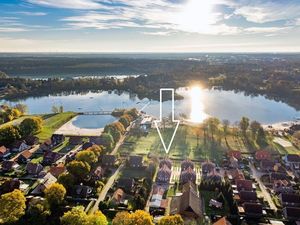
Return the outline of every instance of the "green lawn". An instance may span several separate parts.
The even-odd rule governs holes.
[[[53,133],[60,127],[71,119],[75,116],[76,116],[76,113],[72,112],[66,112],[57,114],[48,115],[50,114],[44,115],[42,117],[44,120],[43,127],[41,131],[37,136],[38,136],[41,142],[42,142],[50,138]]]
[[[8,122],[0,125],[0,128],[8,125],[12,125],[16,126],[14,125],[19,125],[24,119],[38,116],[40,115],[23,115],[25,116],[21,116],[21,117]]]

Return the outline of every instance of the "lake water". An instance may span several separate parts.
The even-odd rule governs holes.
[[[234,91],[214,90],[202,89],[198,87],[194,88],[181,88],[176,91],[184,96],[184,100],[175,101],[175,113],[178,115],[183,113],[189,118],[194,121],[201,121],[209,116],[215,116],[222,120],[227,119],[232,123],[240,120],[242,116],[248,117],[252,120],[256,120],[264,124],[277,123],[275,122],[289,121],[300,116],[300,112],[284,103],[267,99],[263,96],[252,97],[244,95],[244,93],[235,93]],[[35,97],[20,101],[28,106],[29,113],[33,114],[50,113],[53,105],[59,106],[63,105],[65,111],[74,111],[81,112],[88,111],[107,110],[111,111],[115,108],[128,108],[135,107],[140,109],[147,105],[143,111],[159,118],[159,102],[146,99],[140,100],[134,95],[128,93],[108,92],[104,91],[97,93],[74,94],[65,96],[57,96]],[[109,116],[80,116],[73,124],[83,128],[99,128],[108,123],[112,122],[116,118]],[[171,101],[167,101],[163,103],[164,115],[171,113]],[[7,102],[13,105],[17,102]]]

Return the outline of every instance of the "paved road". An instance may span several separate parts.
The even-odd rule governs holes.
[[[257,181],[263,194],[264,198],[268,201],[270,208],[274,210],[275,211],[277,211],[277,208],[272,199],[270,194],[267,190],[265,186],[262,182],[260,178],[261,176],[259,171],[257,171],[253,164],[250,164],[250,167],[252,171],[253,179],[254,177]]]
[[[99,203],[104,200],[109,190],[114,183],[119,173],[124,166],[124,164],[122,163],[112,176],[109,179],[101,191],[98,198],[93,207],[90,211],[91,214],[95,212],[98,208],[99,207]]]

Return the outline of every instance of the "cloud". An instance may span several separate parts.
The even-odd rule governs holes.
[[[20,14],[28,16],[43,16],[47,15],[47,13],[41,12],[35,12],[23,11],[19,11],[21,12],[17,12],[15,13]]]
[[[35,4],[46,7],[62,8],[71,9],[91,9],[89,10],[96,9],[100,9],[105,8],[103,4],[100,3],[100,1],[94,0],[27,0],[27,2],[34,4]]]
[[[260,33],[276,33],[290,30],[292,28],[290,27],[248,27],[250,28],[245,28],[244,31],[246,33],[255,33],[253,34]]]
[[[147,35],[160,36],[168,36],[172,34],[172,32],[168,31],[157,31],[155,32],[143,32],[141,33]]]
[[[21,32],[28,31],[30,30],[20,27],[1,27],[0,25],[0,33],[2,32],[6,33],[11,32]]]

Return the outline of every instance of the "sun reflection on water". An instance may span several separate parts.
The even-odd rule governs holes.
[[[204,121],[208,116],[204,111],[204,107],[203,100],[204,102],[202,90],[199,86],[195,86],[190,89],[191,106],[190,121],[196,123],[200,123]]]

